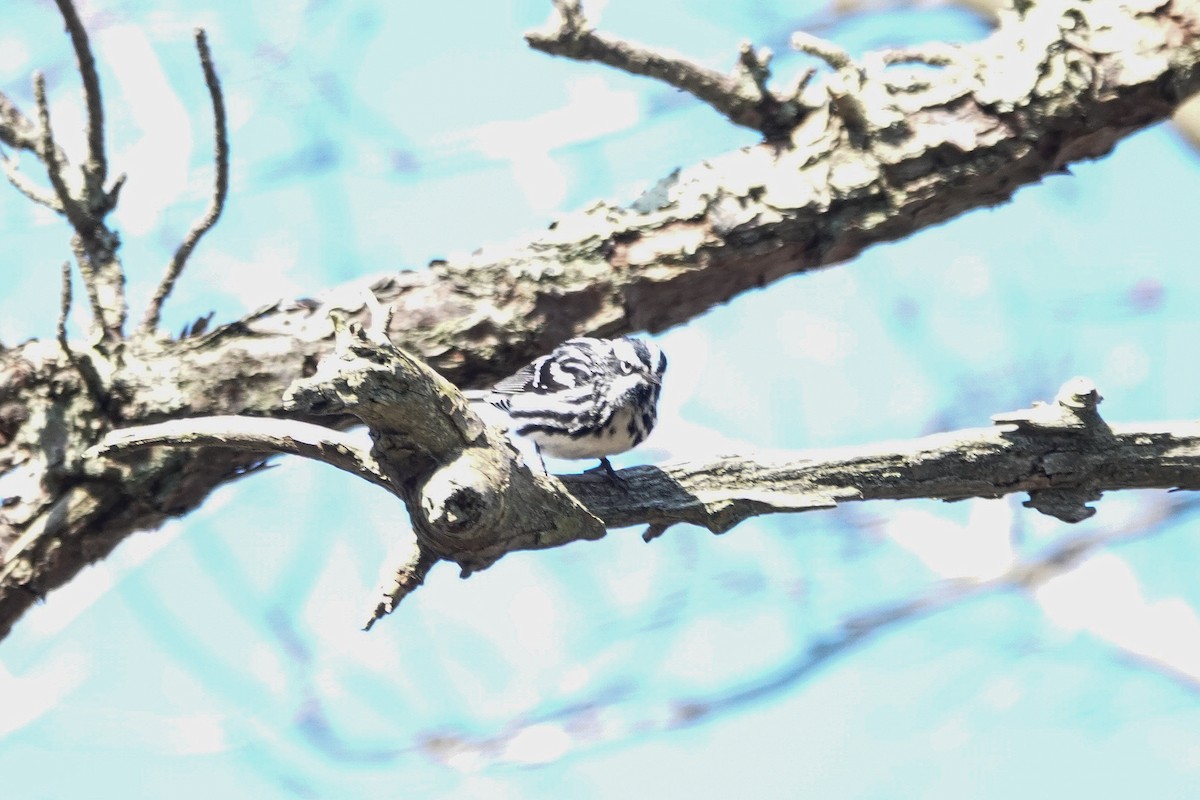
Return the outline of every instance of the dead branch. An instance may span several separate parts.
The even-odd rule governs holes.
[[[652,77],[691,94],[712,107],[735,123],[761,131],[768,138],[787,133],[805,118],[810,109],[799,99],[807,80],[798,81],[790,92],[781,94],[767,88],[771,51],[766,48],[756,50],[748,43],[742,44],[734,71],[729,74],[717,72],[690,61],[680,55],[608,36],[593,29],[585,17],[580,0],[554,0],[554,14],[545,29],[526,33],[526,40],[530,46],[543,52],[575,59],[597,61],[633,74]]]
[[[60,308],[56,331],[56,337],[59,345],[64,354],[70,354],[67,332],[67,323],[72,300],[72,290],[70,266],[70,262],[64,261],[61,270]]]
[[[98,75],[87,34],[81,22],[72,0],[55,0],[70,37],[82,81],[87,117],[86,135],[88,146],[87,158],[84,165],[85,183],[89,185],[86,196],[95,196],[103,193],[103,186],[107,173],[107,165],[104,140],[103,106]]]
[[[33,183],[25,174],[20,171],[17,159],[0,154],[0,168],[2,168],[9,183],[27,198],[60,214],[64,213],[64,208],[55,194],[47,191]]]
[[[215,225],[221,215],[228,191],[229,169],[229,149],[223,96],[212,59],[204,29],[196,28],[195,40],[212,105],[214,118],[214,181],[213,192],[209,207],[203,216],[195,222],[177,249],[161,282],[154,292],[141,325],[141,333],[152,333],[158,324],[162,305],[171,292],[191,253],[203,235]]]
[[[40,139],[36,124],[22,113],[6,95],[0,93],[0,143],[34,153],[38,152]]]
[[[158,424],[119,429],[110,432],[100,444],[85,453],[88,458],[106,457],[121,459],[125,453],[153,446],[192,447],[221,447],[260,453],[295,455],[323,462],[394,492],[396,488],[369,452],[363,450],[354,437],[339,431],[301,421],[228,415],[174,420]]]
[[[760,145],[684,169],[636,206],[599,203],[583,213],[565,215],[532,241],[377,279],[369,288],[385,309],[395,311],[387,335],[457,385],[477,387],[512,371],[573,334],[609,335],[676,325],[743,291],[789,275],[846,260],[871,244],[899,238],[973,208],[1003,202],[1017,189],[1075,161],[1104,154],[1121,138],[1166,116],[1200,85],[1200,37],[1182,0],[1138,12],[1112,0],[1075,4],[1048,0],[1041,12],[1012,20],[953,69],[934,71],[927,90],[892,92],[883,80],[884,110],[907,109],[902,123],[853,147],[830,100],[792,132],[792,146]],[[36,597],[68,580],[130,534],[192,510],[215,488],[261,463],[261,455],[224,448],[154,448],[118,480],[81,455],[113,427],[212,414],[287,416],[282,394],[334,348],[327,314],[331,298],[280,303],[175,343],[143,337],[123,341],[120,364],[98,361],[86,383],[52,343],[31,342],[0,352],[0,400],[22,411],[4,422],[0,467],[9,494],[0,508],[0,545],[6,578],[0,582],[0,633],[4,633]],[[1054,497],[1060,484],[1034,486],[1045,509],[1079,510],[1085,495]],[[46,451],[46,420],[60,420],[54,452]],[[331,427],[343,428],[355,418],[344,413],[326,418]],[[366,319],[365,303],[350,306],[352,319]],[[1128,53],[1113,43],[1135,40]],[[965,69],[970,81],[950,76]]]
[[[68,186],[65,174],[66,163],[62,160],[53,135],[46,92],[44,75],[37,71],[34,75],[34,92],[39,124],[40,139],[38,153],[45,166],[59,205],[73,228],[82,236],[91,234],[95,225],[87,212],[76,200]]]
[[[170,446],[218,445],[315,457],[385,487],[407,504],[416,534],[415,550],[405,552],[367,627],[419,584],[436,559],[458,562],[465,575],[488,566],[510,551],[550,547],[602,535],[603,529],[648,524],[647,540],[684,521],[721,534],[754,515],[827,509],[847,501],[926,498],[953,500],[1028,492],[1026,506],[1073,523],[1096,513],[1088,504],[1106,491],[1131,488],[1200,488],[1200,422],[1111,428],[1098,414],[1099,394],[1087,379],[1069,380],[1052,403],[993,417],[998,426],[855,448],[780,456],[770,461],[731,456],[706,464],[683,463],[622,469],[619,484],[597,474],[561,476],[556,480],[530,472],[504,438],[484,427],[457,392],[400,350],[361,338],[343,344],[344,353],[326,360],[316,374],[289,389],[289,409],[307,414],[351,414],[367,424],[374,441],[373,465],[340,435],[312,425],[238,417],[189,419],[112,432],[90,456],[155,444]]]

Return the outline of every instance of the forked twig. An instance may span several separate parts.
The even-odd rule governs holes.
[[[588,21],[579,0],[553,0],[554,14],[550,23],[544,29],[527,32],[524,38],[531,47],[550,54],[586,61],[597,61],[632,74],[648,76],[691,94],[712,107],[735,123],[760,131],[769,138],[786,134],[807,116],[810,109],[801,102],[799,91],[803,89],[803,82],[798,83],[792,97],[768,89],[770,50],[756,50],[747,43],[741,47],[737,64],[731,73],[718,72],[691,61],[678,54],[619,39],[596,30]]]

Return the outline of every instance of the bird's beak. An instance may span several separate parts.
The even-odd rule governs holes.
[[[643,376],[650,382],[655,385],[661,386],[661,377],[652,372],[642,372]]]

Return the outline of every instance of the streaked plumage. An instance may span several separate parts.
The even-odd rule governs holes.
[[[513,418],[515,432],[532,440],[540,451],[555,457],[570,459],[601,458],[601,465],[612,474],[606,457],[629,450],[644,440],[656,423],[656,408],[667,359],[656,345],[646,340],[624,337],[616,339],[578,338],[570,340],[495,385],[485,398]]]

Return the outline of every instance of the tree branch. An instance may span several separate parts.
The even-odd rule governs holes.
[[[224,102],[219,80],[214,67],[204,30],[198,27],[195,31],[195,40],[213,109],[214,121],[214,180],[213,193],[209,207],[203,216],[196,221],[176,251],[163,278],[152,297],[141,325],[142,333],[152,333],[157,326],[162,305],[171,292],[191,253],[201,238],[218,220],[222,212],[228,191],[229,153]]]
[[[46,207],[60,214],[64,213],[64,209],[56,194],[48,192],[35,184],[20,171],[17,160],[0,154],[0,166],[3,170],[10,184],[30,200]]]
[[[791,147],[763,144],[686,168],[633,207],[601,203],[558,219],[547,232],[521,244],[483,250],[464,260],[386,275],[370,286],[379,303],[395,313],[387,331],[392,340],[460,387],[479,387],[504,376],[574,334],[609,335],[675,326],[744,291],[789,275],[846,260],[871,244],[896,239],[970,209],[993,204],[1075,160],[1102,155],[1121,137],[1164,118],[1200,84],[1200,35],[1183,0],[1139,12],[1112,0],[1056,4],[1008,23],[962,62],[970,80],[957,79],[958,67],[932,72],[924,90],[891,94],[888,108],[905,108],[904,123],[851,147],[846,128],[827,103],[793,131]],[[336,291],[323,298],[273,304],[226,325],[177,341],[124,341],[119,365],[99,364],[107,406],[102,414],[73,367],[34,342],[0,352],[0,403],[21,411],[0,424],[0,471],[11,494],[0,503],[0,553],[8,576],[0,584],[0,636],[41,592],[61,585],[132,532],[195,509],[215,487],[246,473],[262,457],[232,449],[161,449],[118,481],[81,457],[110,427],[213,414],[304,415],[284,408],[283,392],[334,349],[328,308],[348,305],[352,320],[366,320],[366,304],[345,303]],[[48,420],[61,421],[62,449],[47,457]],[[342,428],[354,417],[336,414],[325,421]],[[1084,503],[1068,496],[1061,507],[1078,510]],[[634,470],[630,480],[663,480]],[[1114,42],[1137,41],[1124,53]],[[582,498],[590,485],[571,487]],[[1041,493],[1049,509],[1055,496]]]
[[[67,323],[72,300],[72,288],[70,266],[69,261],[64,261],[61,270],[60,304],[60,308],[56,331],[56,337],[60,348],[64,354],[70,354],[70,350],[67,333]]]
[[[72,245],[85,285],[100,339],[112,343],[120,339],[126,312],[124,293],[124,273],[115,254],[119,239],[104,226],[103,215],[110,211],[124,178],[119,180],[110,195],[94,201],[86,174],[79,198],[72,194],[65,177],[65,162],[53,136],[44,79],[41,71],[34,74],[34,93],[38,114],[40,139],[38,153],[45,166],[59,206],[74,230]]]
[[[588,476],[562,476],[563,482],[584,507],[610,527],[651,524],[651,538],[670,525],[685,521],[721,534],[751,516],[829,508],[848,501],[927,498],[952,501],[974,497],[989,498],[1028,491],[1027,507],[1075,523],[1096,513],[1088,504],[1106,491],[1134,488],[1200,489],[1200,421],[1108,427],[1094,410],[1100,397],[1085,379],[1075,379],[1065,385],[1054,403],[995,417],[996,428],[964,430],[908,441],[781,456],[767,463],[737,456],[710,463],[635,467],[620,472],[631,488],[627,495]]]
[[[75,199],[71,193],[64,176],[65,162],[60,159],[60,154],[53,136],[46,92],[44,75],[40,72],[34,72],[34,94],[38,114],[40,139],[38,154],[46,167],[49,179],[63,212],[74,229],[82,236],[92,232],[94,225],[87,212]]]
[[[620,471],[621,483],[598,474],[560,476],[557,481],[528,472],[509,443],[482,426],[458,393],[401,351],[359,339],[289,391],[291,408],[309,413],[352,413],[368,425],[375,443],[372,462],[344,437],[311,424],[237,417],[190,419],[112,432],[89,456],[151,445],[216,445],[303,455],[330,463],[388,489],[407,503],[416,534],[415,545],[403,552],[366,628],[419,585],[438,558],[458,562],[465,574],[487,567],[509,551],[550,547],[597,536],[599,522],[608,528],[648,525],[647,541],[683,521],[720,534],[753,516],[829,508],[848,501],[925,498],[955,500],[1029,492],[1026,506],[1073,523],[1096,513],[1088,504],[1106,491],[1133,488],[1200,488],[1200,422],[1112,428],[1098,415],[1099,394],[1086,378],[1067,382],[1053,403],[995,416],[997,427],[940,434],[911,441],[791,455],[767,462],[732,456],[710,463],[635,467]],[[518,522],[504,509],[523,508]],[[553,510],[551,518],[528,509]]]
[[[770,75],[769,65],[772,55],[769,49],[755,50],[748,42],[742,45],[733,74],[723,74],[692,62],[679,55],[607,36],[594,30],[586,20],[580,0],[554,0],[554,13],[545,30],[527,32],[526,41],[533,48],[549,54],[599,62],[633,74],[652,77],[691,94],[720,112],[734,123],[758,130],[768,137],[784,134],[804,119],[811,109],[799,100],[807,80],[798,81],[791,92],[783,95],[771,91],[766,85]]]
[[[103,441],[86,452],[85,458],[109,457],[122,458],[123,454],[154,446],[187,447],[222,447],[261,453],[295,455],[320,461],[348,472],[395,493],[396,488],[372,456],[361,448],[353,436],[321,426],[301,421],[229,415],[172,420],[161,423],[113,430],[106,435]]]
[[[86,135],[88,146],[88,153],[85,165],[85,182],[89,187],[88,194],[104,192],[102,188],[107,173],[107,166],[104,139],[103,105],[98,75],[86,31],[71,0],[55,0],[71,40],[83,85],[83,91],[87,113]]]
[[[1136,36],[1129,37],[1128,48],[1116,44],[1104,51],[1088,46],[1090,36],[1127,35],[1114,24],[1110,2],[1097,5],[1064,0],[1030,3],[1021,13],[1003,15],[996,33],[983,42],[954,48],[936,47],[929,58],[923,47],[873,53],[859,65],[843,48],[805,32],[794,33],[791,45],[826,62],[835,71],[809,90],[810,73],[801,77],[791,91],[780,94],[767,89],[769,50],[756,57],[747,44],[742,47],[738,70],[731,76],[722,75],[675,54],[665,53],[596,32],[586,21],[580,0],[552,0],[555,11],[547,28],[525,35],[531,48],[578,60],[594,60],[632,74],[649,76],[690,93],[728,117],[732,122],[759,130],[768,139],[788,138],[801,147],[811,144],[813,132],[805,128],[841,128],[863,146],[863,134],[871,136],[907,126],[912,103],[903,97],[932,89],[947,103],[972,94],[999,111],[1018,110],[1044,74],[1053,72],[1071,86],[1071,92],[1106,82],[1104,69],[1125,70],[1130,53],[1138,48]],[[908,73],[902,83],[889,78],[887,67],[913,60],[935,67],[955,67],[936,81]],[[1185,30],[1192,15],[1185,0],[1169,0],[1157,10],[1168,13]],[[1194,78],[1172,89],[1186,95],[1195,91]],[[1129,7],[1123,12],[1129,22],[1140,13]]]
[[[35,153],[39,151],[40,140],[37,125],[20,111],[7,95],[0,93],[0,142],[9,146]]]

